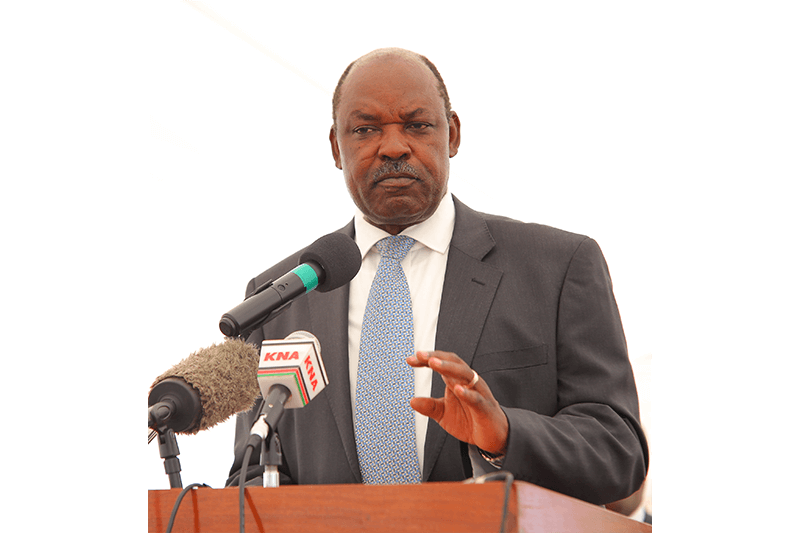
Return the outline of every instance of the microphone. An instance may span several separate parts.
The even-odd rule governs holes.
[[[256,348],[240,339],[227,339],[222,343],[199,350],[165,372],[154,381],[148,397],[149,417],[148,426],[156,430],[163,424],[176,433],[194,434],[214,426],[240,411],[247,410],[253,406],[260,390],[256,376],[258,367],[259,355]]]
[[[287,388],[290,395],[284,404],[284,408],[302,408],[321,392],[329,382],[321,356],[319,341],[314,335],[306,331],[296,331],[283,340],[273,341],[263,341],[260,360],[257,373],[259,386],[263,397],[267,398],[271,390],[278,384]]]
[[[262,342],[260,361],[258,369],[258,382],[264,402],[262,409],[252,426],[246,447],[243,465],[248,465],[250,455],[264,440],[271,438],[269,449],[265,458],[264,487],[279,487],[279,477],[278,468],[282,460],[282,454],[276,432],[276,427],[286,408],[302,408],[322,391],[329,382],[321,357],[319,341],[314,335],[306,331],[296,331],[282,340],[267,340]],[[246,478],[247,467],[243,466],[240,478],[240,492],[243,488]]]
[[[276,280],[271,280],[258,288],[240,304],[221,317],[219,327],[222,333],[228,337],[235,337],[251,331],[262,323],[269,320],[273,314],[296,298],[315,289],[325,292],[338,288],[349,282],[357,273],[361,265],[361,253],[353,239],[339,232],[325,235],[310,245],[299,258],[300,265]]]

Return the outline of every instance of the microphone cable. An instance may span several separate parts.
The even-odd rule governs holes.
[[[211,488],[210,486],[204,483],[193,483],[183,489],[176,500],[168,522],[166,533],[171,533],[178,510],[183,499],[186,494],[191,490],[195,488],[204,487]]]
[[[493,481],[504,480],[505,482],[503,507],[501,516],[500,533],[505,533],[505,528],[508,512],[511,489],[513,485],[514,477],[512,473],[500,470],[500,471],[488,473],[478,477],[465,480],[464,483],[470,484],[468,483],[482,484],[488,481]]]
[[[244,517],[245,511],[245,487],[248,468],[251,456],[254,450],[254,446],[252,444],[248,444],[245,451],[242,466],[239,483],[239,511],[240,527],[239,529],[240,533],[245,533],[245,521]]]

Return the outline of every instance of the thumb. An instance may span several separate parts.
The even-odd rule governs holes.
[[[424,397],[415,397],[410,399],[410,406],[416,411],[437,421],[441,415],[440,413],[441,409],[436,399]]]

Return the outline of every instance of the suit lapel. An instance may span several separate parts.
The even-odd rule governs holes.
[[[455,353],[469,364],[473,361],[476,348],[503,272],[481,261],[493,248],[495,243],[483,218],[454,197],[456,216],[454,232],[450,247],[437,327],[436,349]],[[447,435],[435,421],[429,420],[425,446],[423,480],[427,480],[442,449]],[[432,386],[432,397],[443,397],[445,388],[443,380],[434,371]]]

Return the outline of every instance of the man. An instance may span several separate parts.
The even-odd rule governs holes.
[[[278,427],[283,449],[282,482],[302,484],[460,480],[501,467],[520,479],[595,503],[606,503],[624,498],[639,488],[647,470],[647,446],[639,423],[636,390],[606,264],[596,243],[587,237],[472,211],[448,193],[449,162],[460,146],[460,119],[452,110],[441,75],[426,58],[404,50],[383,48],[354,61],[342,76],[334,96],[330,141],[335,164],[341,171],[359,214],[342,232],[354,237],[364,257],[360,273],[347,286],[325,293],[311,293],[250,337],[251,342],[282,338],[297,330],[308,330],[318,336],[331,384],[304,409],[286,412]],[[373,287],[385,267],[375,248],[401,238],[411,249],[397,257],[413,310],[413,347],[396,357],[382,351],[375,370],[366,370],[372,336],[390,343],[400,336],[385,328],[372,332]],[[396,384],[375,394],[381,402],[410,378],[413,398],[399,407],[374,406],[365,400],[373,372],[383,371],[395,363]],[[369,433],[373,417],[412,417],[414,422],[381,422],[385,434],[402,425],[411,432],[400,434],[395,444],[378,449],[383,433]],[[243,444],[259,406],[237,420],[237,452],[229,483],[238,480]],[[393,471],[396,447],[412,457],[409,477],[380,481],[384,470]],[[250,281],[250,289],[296,266],[300,252]],[[378,454],[381,465],[373,478],[369,456]],[[410,368],[412,377],[399,377]]]

